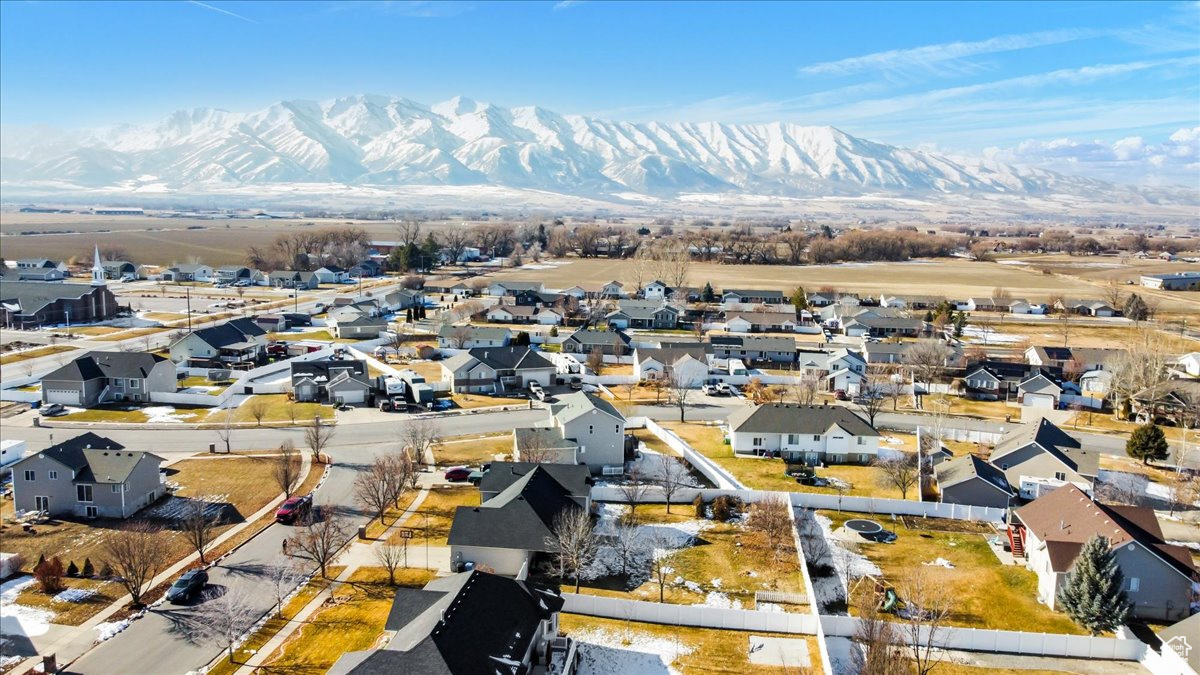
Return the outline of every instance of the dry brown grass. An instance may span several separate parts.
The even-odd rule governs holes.
[[[65,345],[52,345],[8,354],[0,356],[0,365],[4,365],[51,355],[74,350],[76,347]]]
[[[96,579],[72,578],[64,577],[63,582],[67,589],[89,589],[95,591],[93,595],[80,602],[64,602],[56,601],[53,594],[44,594],[36,583],[21,591],[13,603],[17,605],[47,610],[55,613],[51,623],[62,625],[79,626],[126,593],[117,583]]]
[[[445,439],[433,447],[436,466],[445,467],[463,465],[476,466],[482,463],[495,461],[498,455],[504,456],[511,455],[513,448],[513,436],[507,433],[461,438],[450,440]]]

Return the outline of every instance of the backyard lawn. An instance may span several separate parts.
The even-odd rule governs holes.
[[[442,380],[443,370],[439,361],[421,360],[406,362],[394,362],[390,365],[400,370],[409,369],[424,377],[427,382],[439,382]]]
[[[327,330],[313,330],[315,331],[297,332],[278,332],[268,333],[266,337],[270,342],[281,341],[313,340],[322,341],[334,341],[335,339],[331,333]]]
[[[440,467],[445,467],[462,465],[477,466],[482,463],[496,461],[497,455],[509,456],[513,449],[513,437],[511,433],[469,436],[445,438],[432,447],[436,465]]]
[[[79,422],[110,422],[133,423],[146,423],[150,417],[136,407],[126,406],[104,406],[87,409],[61,416],[57,418],[64,421]]]
[[[310,422],[318,415],[323,421],[328,422],[335,419],[336,413],[332,406],[316,403],[291,401],[286,394],[268,394],[252,396],[235,409],[234,422],[257,423],[255,416],[256,401],[264,401],[266,405],[262,419],[262,423],[273,422]],[[206,422],[220,422],[220,412],[214,410]]]
[[[324,605],[278,650],[267,661],[263,672],[284,672],[294,675],[326,673],[341,655],[348,652],[365,650],[374,646],[382,633],[393,603],[396,588],[388,585],[386,569],[373,567],[359,569],[352,574],[347,584],[335,584],[333,590],[335,600]],[[420,588],[433,578],[432,571],[420,569],[402,569],[397,571],[397,583],[401,586]]]
[[[731,473],[750,489],[838,494],[834,487],[819,487],[800,485],[796,480],[785,475],[786,465],[782,460],[762,458],[736,456],[729,445],[725,444],[723,433],[720,427],[697,423],[662,422],[662,426],[673,431],[696,450],[721,466]],[[817,477],[836,478],[850,484],[847,495],[901,499],[900,491],[894,487],[880,484],[881,470],[870,466],[844,465],[832,465],[817,469]],[[910,490],[910,498],[916,498],[915,491]]]
[[[862,544],[859,551],[882,569],[884,581],[902,588],[915,569],[924,571],[936,587],[944,589],[952,599],[951,625],[980,628],[1055,633],[1086,634],[1078,626],[1063,614],[1050,611],[1036,600],[1036,575],[1021,565],[1002,565],[988,545],[985,534],[937,531],[937,518],[921,522],[921,529],[911,529],[901,520],[884,522],[899,536],[893,544]],[[821,510],[820,514],[833,520],[832,529],[836,530],[847,520],[862,515]],[[869,582],[858,585],[859,600],[872,592]],[[928,564],[942,557],[954,565],[953,569]],[[961,525],[960,521],[952,521],[949,525]],[[915,527],[919,519],[911,519]]]
[[[695,673],[747,673],[779,675],[798,672],[795,668],[788,669],[751,663],[748,658],[750,633],[746,632],[655,624],[562,613],[559,619],[560,631],[571,637],[617,649],[628,649],[638,653],[640,643],[651,641],[666,646],[674,656],[665,657],[673,671],[689,675]],[[805,640],[812,665],[807,672],[821,672],[820,653],[814,637],[810,636],[755,632],[753,635]],[[637,663],[645,665],[645,672],[667,672],[661,665],[655,666],[647,662],[655,656],[643,654]]]
[[[63,577],[63,583],[69,591],[77,591],[87,596],[77,601],[57,600],[56,596],[43,593],[36,582],[19,592],[13,604],[54,612],[54,616],[51,622],[55,624],[74,626],[80,625],[126,593],[118,583],[97,579],[73,578]],[[93,563],[99,570],[100,564],[94,559]],[[83,562],[76,562],[81,568]],[[29,565],[36,563],[36,559]]]

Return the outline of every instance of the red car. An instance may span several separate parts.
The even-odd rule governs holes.
[[[834,392],[835,399],[841,401],[846,401],[850,400],[850,396],[843,390],[839,389]]]
[[[292,524],[308,515],[311,510],[312,502],[312,497],[309,495],[299,497],[293,497],[285,501],[277,510],[275,516],[275,521],[285,524]]]
[[[447,470],[444,474],[444,479],[448,481],[467,481],[472,471],[465,467],[455,467]]]

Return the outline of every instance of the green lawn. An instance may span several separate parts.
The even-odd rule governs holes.
[[[922,526],[931,529],[910,529],[900,520],[885,523],[899,536],[893,544],[862,544],[860,552],[881,568],[885,581],[901,588],[916,569],[925,572],[936,586],[945,589],[952,599],[953,610],[950,619],[952,625],[980,628],[1053,633],[1087,634],[1063,614],[1049,610],[1036,599],[1036,575],[1021,565],[1002,565],[987,545],[986,534],[936,531],[937,521],[933,519]],[[820,511],[833,521],[832,528],[836,530],[847,520],[861,514]],[[954,569],[922,564],[942,557],[954,565]],[[864,595],[871,593],[865,582],[857,588]],[[951,521],[948,525],[961,525],[960,521]]]

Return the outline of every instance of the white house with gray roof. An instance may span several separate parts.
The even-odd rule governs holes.
[[[551,454],[552,463],[585,464],[593,474],[611,472],[620,473],[623,469],[625,457],[625,418],[609,401],[584,392],[575,392],[558,396],[556,402],[551,405],[546,425],[532,428],[519,428],[514,430],[514,455],[521,460],[523,453]]]
[[[1021,425],[1004,436],[996,445],[989,457],[990,462],[1004,472],[1009,484],[1015,488],[1023,499],[1032,500],[1049,491],[1070,483],[1091,494],[1099,469],[1099,451],[1085,449],[1079,441],[1064,432],[1048,420],[1042,418]]]
[[[782,404],[766,404],[740,409],[730,416],[727,423],[731,446],[735,453],[762,456],[780,455],[787,461],[800,461],[812,465],[825,462],[836,463],[866,464],[877,458],[880,434],[865,420],[846,408],[839,406]]]

